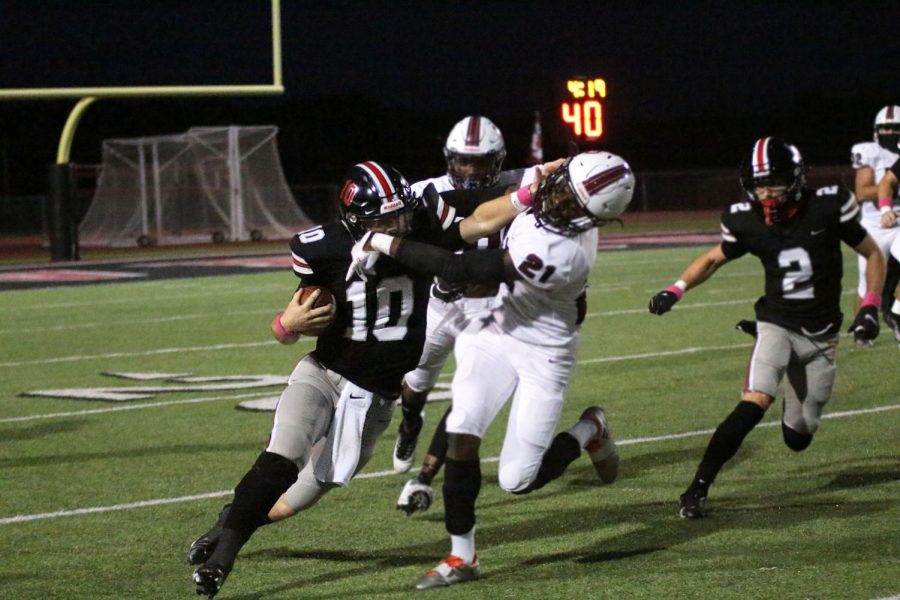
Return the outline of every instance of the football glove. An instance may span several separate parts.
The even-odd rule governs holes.
[[[351,262],[346,274],[345,280],[349,281],[355,275],[366,282],[368,275],[374,274],[374,267],[380,255],[378,251],[374,250],[366,250],[365,247],[374,233],[368,231],[360,240],[355,243],[351,250]]]
[[[866,305],[861,307],[857,313],[855,318],[848,331],[853,333],[857,338],[868,341],[874,341],[878,336],[880,331],[880,327],[878,315],[878,309],[873,305]]]
[[[755,338],[757,337],[758,329],[756,320],[741,320],[736,324],[735,329],[742,332],[750,335]]]
[[[679,299],[675,293],[667,290],[663,290],[650,299],[648,308],[651,313],[661,315],[671,310],[674,305]]]

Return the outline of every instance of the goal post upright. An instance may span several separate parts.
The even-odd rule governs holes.
[[[173,97],[217,97],[282,95],[285,91],[282,76],[282,40],[280,0],[270,0],[271,13],[272,73],[272,84],[162,86],[128,86],[41,88],[18,88],[0,89],[0,100],[28,100],[81,98],[69,115],[60,137],[55,164],[50,165],[48,183],[48,224],[51,260],[78,260],[77,224],[73,222],[71,195],[70,152],[76,129],[87,108],[99,99]]]

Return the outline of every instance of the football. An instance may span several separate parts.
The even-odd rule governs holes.
[[[301,288],[301,292],[299,298],[299,302],[301,303],[305,302],[312,293],[317,290],[320,290],[320,294],[314,303],[313,308],[317,308],[331,304],[334,302],[334,294],[326,287],[312,285]]]

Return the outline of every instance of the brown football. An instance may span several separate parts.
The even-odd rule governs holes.
[[[301,288],[301,293],[298,301],[301,303],[305,302],[312,293],[317,290],[320,290],[320,294],[314,304],[313,309],[331,304],[334,302],[334,294],[326,287],[312,285]]]

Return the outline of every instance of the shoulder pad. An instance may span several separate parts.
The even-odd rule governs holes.
[[[854,145],[851,150],[851,162],[854,169],[858,169],[864,167],[874,167],[875,159],[878,153],[879,146],[874,142],[862,142]]]
[[[347,253],[351,243],[348,232],[341,223],[329,223],[304,230],[295,234],[290,241],[290,245],[293,271],[298,277],[305,278],[315,274],[314,265],[323,260],[328,260],[338,254]]]

